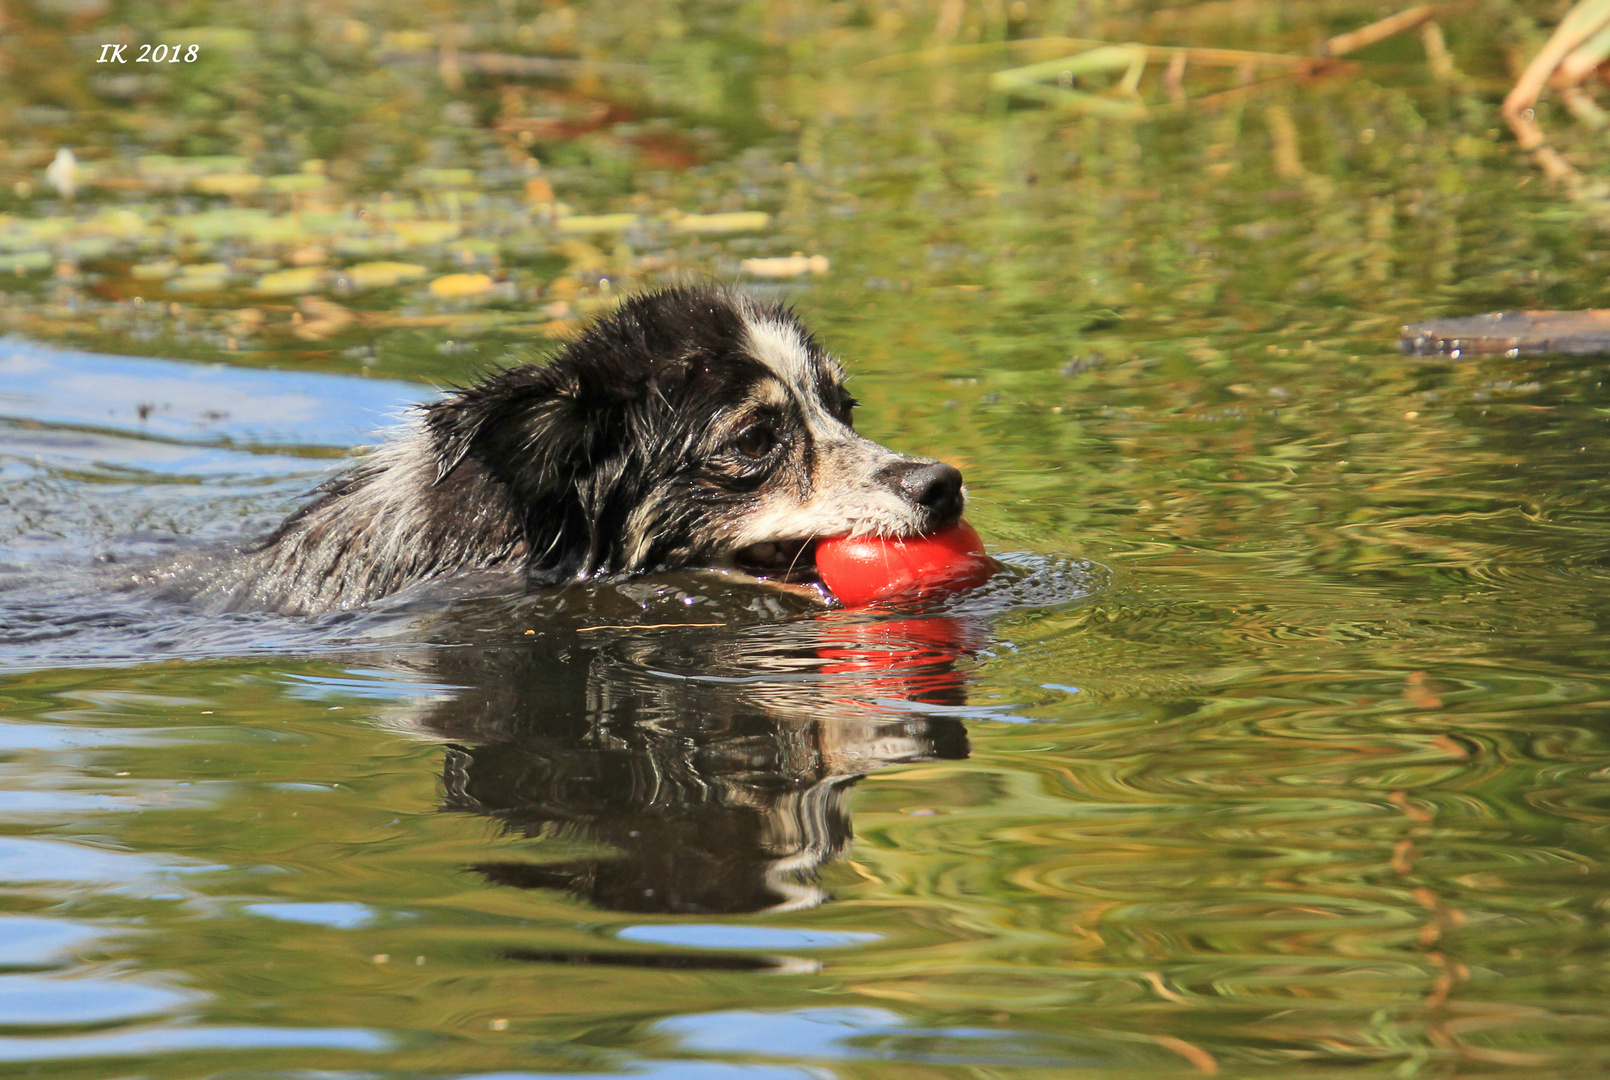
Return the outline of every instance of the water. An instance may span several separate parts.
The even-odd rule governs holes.
[[[1009,565],[990,587],[932,610],[887,615],[835,614],[693,574],[538,596],[393,603],[359,618],[207,620],[85,593],[76,557],[173,543],[114,531],[128,521],[207,537],[268,522],[318,475],[319,438],[272,446],[242,427],[142,433],[140,420],[6,422],[4,498],[16,561],[0,731],[0,897],[0,1057],[58,1076],[157,1075],[749,1076],[1153,1074],[1435,1070],[1459,1062],[1554,1076],[1600,1059],[1604,735],[1601,400],[1591,364],[1528,365],[1524,404],[1491,399],[1438,412],[1431,430],[1379,413],[1379,389],[1327,399],[1259,453],[1265,415],[1180,422],[1149,506],[1122,503],[1099,451],[1064,476],[1083,536],[1040,522],[1046,502],[1014,515],[1010,481],[975,479],[976,519],[1040,532],[1039,552],[996,546]],[[400,388],[382,381],[240,372],[313,397],[329,440],[348,438],[347,416],[394,412]],[[1071,408],[1090,448],[1152,426],[1122,394]],[[1382,357],[1405,378],[1443,386],[1470,373]],[[38,410],[115,411],[117,385]],[[115,360],[21,348],[58,374]],[[1190,451],[1183,436],[1235,444],[1222,459]],[[214,394],[239,390],[229,370],[202,369]]]
[[[1604,900],[1610,854],[1608,394],[1594,358],[1401,357],[1399,324],[1501,308],[1606,306],[1609,241],[1499,136],[1506,51],[1541,37],[1519,5],[1491,4],[1446,27],[1460,78],[1431,79],[1411,40],[1381,44],[1358,74],[1132,125],[1008,105],[986,93],[994,46],[890,70],[863,62],[952,39],[1057,33],[1295,51],[1363,20],[1327,6],[964,5],[949,31],[910,9],[768,4],[754,36],[670,4],[593,11],[464,5],[462,49],[579,53],[639,65],[574,85],[461,83],[377,12],[361,24],[217,2],[197,39],[229,50],[241,85],[318,87],[210,113],[206,70],[155,72],[121,98],[46,19],[31,41],[136,134],[128,147],[52,98],[1,118],[17,166],[73,144],[111,180],[71,206],[0,184],[6,258],[0,390],[0,1075],[113,1078],[775,1078],[1600,1076],[1610,1058]],[[977,593],[899,612],[846,612],[693,572],[519,597],[467,582],[320,619],[208,617],[104,587],[130,559],[267,530],[343,455],[442,384],[536,349],[627,289],[691,274],[729,277],[793,302],[853,370],[863,432],[965,469],[974,522],[1004,569]],[[134,157],[235,154],[276,183],[317,157],[337,192],[206,196]],[[637,214],[621,234],[555,234],[533,200],[539,174],[575,214]],[[313,302],[249,291],[314,246],[331,270]],[[378,257],[419,263],[425,278],[364,292],[346,268]],[[676,214],[768,213],[764,230],[726,235],[679,232]],[[830,260],[829,272],[761,280],[742,264],[795,253]],[[224,267],[214,289],[136,276],[163,261]],[[358,211],[417,202],[413,233],[377,234]],[[471,271],[499,279],[478,299],[443,298],[426,282]],[[1586,156],[1592,136],[1551,115],[1550,131]]]

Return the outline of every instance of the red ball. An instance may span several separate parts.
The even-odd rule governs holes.
[[[937,591],[961,590],[983,583],[994,572],[995,564],[985,553],[978,533],[962,520],[953,525],[923,536],[893,539],[873,537],[819,539],[815,555],[817,570],[824,584],[845,606],[858,607],[877,601],[918,596]]]

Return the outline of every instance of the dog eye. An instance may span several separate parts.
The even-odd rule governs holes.
[[[776,443],[776,438],[771,429],[763,425],[756,425],[743,431],[733,442],[732,446],[742,455],[756,459],[764,457],[772,450]]]

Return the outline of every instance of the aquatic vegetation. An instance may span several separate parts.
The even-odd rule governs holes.
[[[388,287],[424,277],[429,273],[427,268],[418,264],[384,261],[353,264],[341,271],[353,289],[359,290]]]
[[[495,282],[489,275],[481,274],[458,273],[446,275],[433,280],[429,287],[433,294],[444,299],[462,299],[486,293],[494,288]]]
[[[318,291],[324,285],[328,272],[319,267],[302,267],[293,269],[278,271],[261,276],[253,287],[253,291],[267,295],[299,295]]]

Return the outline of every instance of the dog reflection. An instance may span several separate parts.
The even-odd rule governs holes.
[[[955,661],[968,651],[966,627],[949,618],[857,624],[822,621],[791,625],[756,651],[743,636],[643,635],[603,645],[580,643],[442,651],[432,660],[431,678],[465,687],[411,720],[450,740],[444,771],[447,809],[491,816],[515,833],[554,840],[585,853],[553,861],[501,861],[472,868],[499,885],[566,890],[601,908],[644,913],[734,913],[810,907],[827,898],[816,882],[817,868],[841,855],[853,835],[845,796],[860,777],[887,765],[967,757],[967,736],[959,719],[922,715],[922,707],[963,705],[966,691]],[[748,672],[748,676],[668,677],[667,665],[687,670]]]

